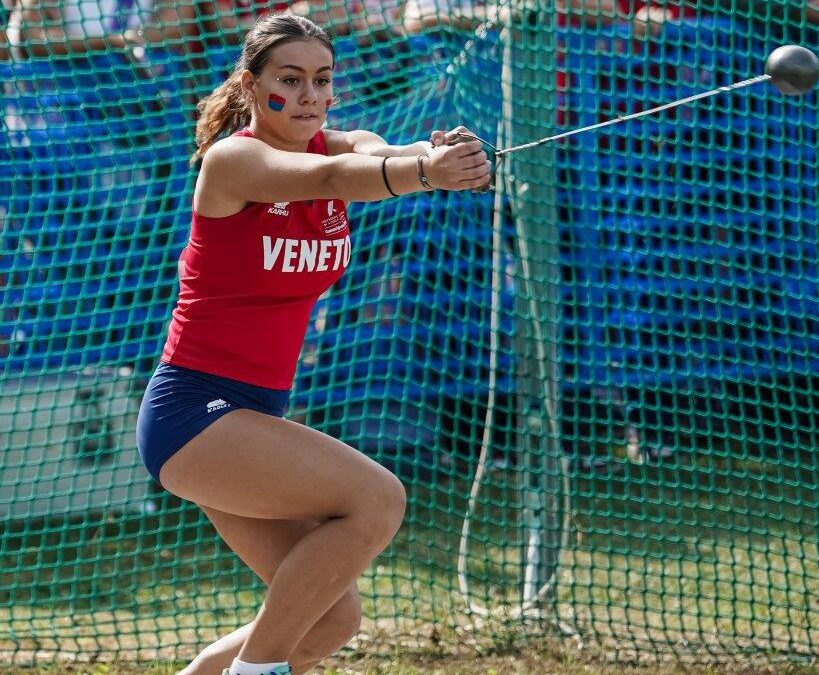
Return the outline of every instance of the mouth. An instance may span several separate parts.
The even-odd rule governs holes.
[[[309,121],[314,120],[318,118],[318,115],[314,114],[305,114],[301,115],[294,115],[293,118],[294,119],[302,121]]]

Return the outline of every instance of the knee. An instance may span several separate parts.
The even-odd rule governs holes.
[[[390,526],[394,527],[395,532],[402,524],[406,509],[407,497],[405,488],[398,478],[392,474],[388,474],[377,507],[384,510],[386,520]]]
[[[358,511],[365,538],[389,541],[401,526],[406,508],[406,491],[400,481],[393,475],[385,471],[382,477],[365,492],[358,497]]]

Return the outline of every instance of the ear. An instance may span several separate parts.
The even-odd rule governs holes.
[[[240,76],[240,81],[242,93],[245,98],[249,100],[255,100],[257,80],[251,71],[247,70],[243,70]]]

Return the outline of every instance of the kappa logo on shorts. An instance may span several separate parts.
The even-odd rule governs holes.
[[[210,413],[223,408],[230,407],[228,403],[222,399],[217,399],[212,401],[207,404],[207,412]]]

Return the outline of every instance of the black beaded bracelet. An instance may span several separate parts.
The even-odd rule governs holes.
[[[388,157],[384,157],[382,164],[382,175],[384,183],[388,191],[392,196],[396,197],[400,196],[393,191],[387,178],[386,165]]]
[[[430,191],[435,189],[431,184],[425,174],[423,166],[423,158],[428,156],[428,154],[422,154],[417,157],[418,178],[422,185],[425,190],[430,190]]]

